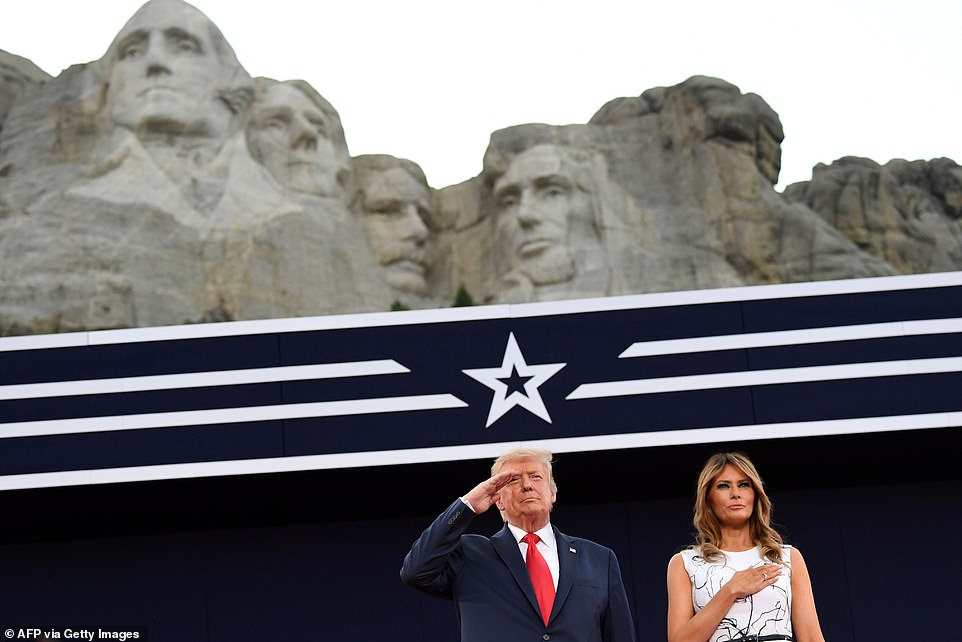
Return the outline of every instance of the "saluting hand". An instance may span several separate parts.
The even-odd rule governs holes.
[[[502,471],[482,482],[469,492],[464,497],[470,504],[476,514],[481,514],[487,511],[499,498],[500,490],[517,474],[513,471]]]

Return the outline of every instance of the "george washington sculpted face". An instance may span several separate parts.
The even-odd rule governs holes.
[[[211,21],[195,8],[178,0],[153,0],[143,6],[121,30],[108,52],[110,66],[107,93],[107,100],[113,121],[140,134],[156,133],[225,139],[229,131],[233,114],[229,104],[220,99],[221,92],[228,87],[240,66],[226,42]]]

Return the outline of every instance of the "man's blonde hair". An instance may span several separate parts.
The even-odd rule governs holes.
[[[552,466],[553,452],[544,449],[518,448],[502,454],[492,463],[491,472],[492,476],[500,472],[504,464],[511,460],[523,458],[530,458],[539,461],[545,468],[552,492],[557,492],[557,486],[554,479]]]

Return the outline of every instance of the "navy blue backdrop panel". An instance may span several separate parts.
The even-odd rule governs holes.
[[[774,286],[539,304],[142,329],[0,339],[0,488],[7,489],[431,462],[487,456],[519,441],[569,452],[750,439],[958,426],[962,403],[962,274],[948,274]]]
[[[553,520],[564,531],[605,543],[618,553],[641,640],[665,640],[665,571],[670,556],[692,541],[691,513],[695,476],[707,456],[720,449],[741,449],[755,460],[773,498],[778,529],[806,555],[827,640],[945,639],[962,585],[962,563],[940,551],[962,527],[957,435],[962,419],[962,273],[708,291],[542,304],[189,326],[0,339],[0,553],[0,627],[143,627],[154,641],[314,640],[457,640],[453,606],[403,587],[397,573],[409,545],[442,508],[483,479],[493,456],[520,443],[554,450],[559,493]],[[492,533],[500,527],[498,515],[488,512],[471,525],[474,532]]]
[[[453,605],[403,587],[397,575],[401,560],[413,540],[436,514],[421,505],[448,499],[433,464],[420,464],[422,498],[407,516],[377,517],[377,502],[367,502],[369,515],[347,520],[341,511],[318,510],[314,521],[234,526],[230,528],[76,536],[71,523],[47,524],[53,528],[27,541],[0,544],[5,581],[0,589],[0,626],[108,626],[146,629],[152,641],[207,642],[298,639],[347,641],[390,640],[421,642],[458,639]],[[917,548],[906,544],[907,535],[957,532],[962,525],[958,512],[946,512],[962,491],[962,481],[954,480],[862,484],[831,477],[829,487],[805,488],[806,475],[782,471],[770,489],[780,531],[805,553],[826,638],[841,642],[904,639],[912,635],[941,640],[954,624],[948,621],[961,587],[958,563],[950,556],[920,564]],[[691,500],[673,477],[654,479],[647,476],[664,466],[644,453],[657,450],[693,478],[704,452],[691,446],[636,450],[631,475],[618,455],[560,458],[561,489],[552,520],[565,531],[611,545],[619,558],[641,641],[665,640],[665,572],[669,557],[691,540]],[[777,454],[810,453],[810,446],[793,439],[751,442],[748,452],[764,469],[777,467]],[[492,511],[476,519],[471,531],[491,534],[501,525]],[[124,519],[125,507],[116,506],[100,515],[103,521]],[[463,462],[470,475],[482,475],[486,462]],[[371,489],[355,485],[339,491],[366,496]],[[639,483],[612,490],[613,482],[633,479]],[[861,447],[872,447],[862,436]]]

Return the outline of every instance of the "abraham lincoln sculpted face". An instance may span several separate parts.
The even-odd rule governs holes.
[[[546,144],[530,148],[512,159],[506,171],[494,184],[493,195],[497,209],[499,233],[512,250],[518,269],[536,285],[549,285],[570,280],[576,273],[576,263],[571,251],[572,233],[584,233],[580,228],[589,226],[592,220],[591,203],[582,181],[579,181],[573,166],[562,149],[554,145]]]

